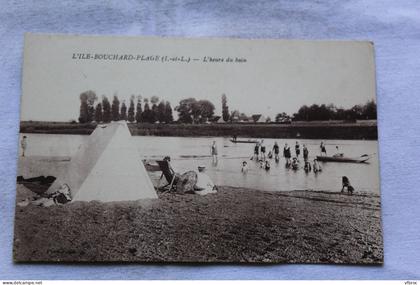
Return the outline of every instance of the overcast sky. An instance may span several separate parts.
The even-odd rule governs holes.
[[[221,94],[226,94],[230,110],[238,110],[249,115],[261,113],[273,117],[279,112],[294,113],[303,105],[330,103],[347,108],[375,98],[375,79],[373,45],[367,42],[346,42],[250,40],[213,40],[205,39],[197,40],[107,37],[75,37],[26,35],[25,44],[23,91],[21,110],[21,120],[66,121],[79,118],[79,94],[87,90],[94,90],[98,96],[106,95],[110,98],[116,92],[121,101],[129,98],[131,94],[146,97],[156,96],[169,101],[174,108],[181,99],[191,97],[198,99],[207,99],[214,103],[217,115],[221,114]],[[111,60],[73,59],[74,54],[88,54],[93,57],[95,54],[144,56],[155,55],[172,57],[181,56],[200,59],[191,63],[130,60]],[[202,62],[204,57],[225,58],[244,58],[247,62],[239,63],[229,63],[225,62],[209,63]]]

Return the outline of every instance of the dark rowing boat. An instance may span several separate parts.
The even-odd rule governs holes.
[[[352,158],[343,156],[318,156],[316,157],[318,161],[327,162],[342,162],[359,163],[363,163],[367,162],[367,160],[371,157],[365,154],[359,157]]]
[[[260,141],[256,140],[237,140],[231,139],[229,140],[233,143],[257,143]]]

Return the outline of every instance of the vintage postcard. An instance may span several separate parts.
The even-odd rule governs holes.
[[[378,150],[374,48],[372,42],[152,38],[26,34],[25,38],[19,143],[14,244],[14,261],[21,262],[184,262],[383,264],[383,257]]]

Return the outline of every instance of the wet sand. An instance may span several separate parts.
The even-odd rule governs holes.
[[[158,200],[113,203],[79,202],[47,208],[30,205],[26,207],[16,206],[14,260],[18,262],[31,261],[92,262],[96,261],[111,262],[252,262],[285,263],[350,263],[383,264],[383,247],[380,217],[380,199],[378,195],[358,193],[352,196],[338,193],[306,191],[270,192],[241,188],[221,187],[218,193],[205,196],[190,194],[161,194]],[[34,194],[22,185],[17,185],[17,202]]]

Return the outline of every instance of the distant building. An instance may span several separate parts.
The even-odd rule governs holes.
[[[209,124],[210,123],[226,123],[223,119],[223,117],[221,116],[214,116],[208,119]]]
[[[240,121],[239,116],[239,111],[236,110],[232,112],[230,117],[230,121],[233,122],[238,122]]]
[[[214,116],[210,118],[207,120],[211,123],[222,123],[222,122],[224,123],[222,116]]]

